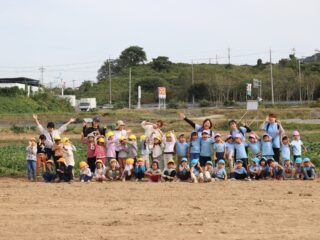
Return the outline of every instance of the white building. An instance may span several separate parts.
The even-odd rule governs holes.
[[[23,77],[19,77],[17,78],[0,78],[0,88],[8,88],[17,87],[26,91],[27,91],[29,97],[30,93],[39,91],[40,87],[39,80],[32,79]]]

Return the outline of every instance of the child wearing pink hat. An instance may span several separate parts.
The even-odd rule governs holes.
[[[294,163],[297,158],[301,158],[302,152],[302,146],[304,149],[306,153],[307,151],[307,150],[300,138],[300,134],[296,129],[293,133],[293,139],[290,144],[292,147],[292,149],[294,161]]]

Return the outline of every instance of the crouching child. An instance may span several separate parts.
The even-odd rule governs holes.
[[[181,162],[179,166],[177,176],[179,181],[188,181],[190,178],[191,177],[190,172],[190,166],[188,164],[187,158],[181,158]]]
[[[306,157],[305,159],[304,157],[303,164],[304,162],[303,166],[303,170],[304,180],[314,180],[316,176],[315,168],[313,164],[311,163],[310,159]]]
[[[168,160],[166,169],[163,171],[162,175],[162,179],[165,181],[170,181],[170,182],[174,180],[175,180],[177,172],[175,168],[175,164],[173,160],[171,159],[169,160]]]
[[[144,158],[141,158],[141,157],[137,159],[136,165],[134,169],[134,174],[136,181],[142,181],[144,178],[146,170],[144,162]]]
[[[118,162],[115,158],[112,158],[109,162],[110,166],[106,171],[106,176],[107,180],[113,181],[120,180],[121,175],[120,172],[120,166]]]
[[[191,178],[192,182],[196,183],[201,182],[205,181],[204,180],[203,173],[203,169],[201,167],[198,159],[193,159],[191,162],[191,171],[190,169],[191,174]]]
[[[46,162],[45,171],[42,175],[43,178],[45,182],[50,183],[48,182],[52,182],[56,179],[57,175],[55,171],[54,170],[54,164],[53,160],[49,160],[47,161]]]
[[[83,161],[82,160],[79,164],[80,170],[80,181],[83,182],[90,182],[92,180],[93,176],[93,174],[90,169],[87,163]]]
[[[227,173],[225,169],[225,161],[223,159],[219,159],[217,163],[217,167],[214,169],[213,174],[214,177],[216,181],[227,180]]]

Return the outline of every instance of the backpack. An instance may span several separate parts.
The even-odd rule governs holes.
[[[267,123],[266,130],[267,133],[270,126],[270,123]],[[276,122],[277,126],[277,130],[280,130],[280,125],[277,123]]]

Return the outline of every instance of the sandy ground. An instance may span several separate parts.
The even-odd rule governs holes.
[[[83,183],[75,182],[71,184],[65,183],[48,184],[40,182],[30,183],[20,179],[0,178],[0,239],[96,239],[228,239],[320,239],[319,217],[320,213],[320,181],[297,181],[277,182],[271,181],[249,182],[223,182],[207,184],[172,183],[137,183],[133,182],[125,183]]]

